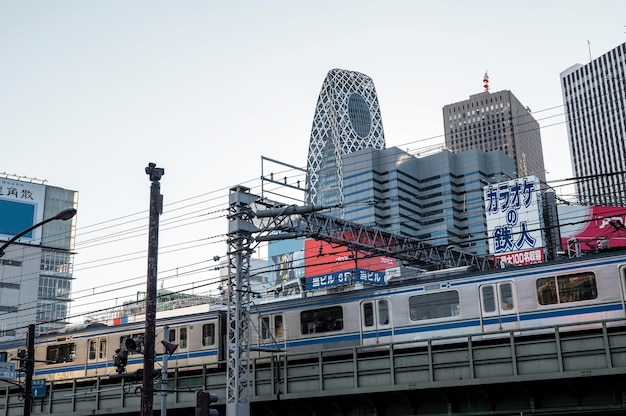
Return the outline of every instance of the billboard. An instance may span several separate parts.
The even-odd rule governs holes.
[[[393,257],[373,255],[366,251],[349,250],[347,247],[332,245],[326,242],[318,241],[310,239],[305,241],[305,273],[306,289],[311,290],[327,288],[349,284],[353,282],[374,285],[385,285],[389,277],[387,272],[396,271],[396,261]]]
[[[603,241],[609,246],[605,248],[626,247],[626,207],[590,206],[558,205],[558,210],[561,238],[561,245],[563,250],[567,250],[568,246],[568,240],[575,239],[580,243],[580,249],[583,251],[594,251],[600,249]]]
[[[303,278],[305,274],[304,269],[304,239],[294,239],[292,240],[274,241],[268,244],[268,252],[269,264],[272,271],[268,279],[269,283],[276,287],[296,282]]]
[[[544,262],[545,258],[542,203],[539,178],[535,176],[525,177],[489,185],[484,188],[484,195],[488,234],[489,238],[489,252],[497,259],[509,264],[521,265]]]
[[[0,239],[8,240],[43,220],[43,211],[45,196],[45,186],[6,178],[0,178]],[[17,241],[25,243],[39,244],[41,239],[41,228],[36,228],[25,235]]]

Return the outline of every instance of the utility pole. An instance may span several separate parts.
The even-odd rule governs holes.
[[[162,212],[163,203],[163,199],[160,193],[160,185],[159,181],[164,174],[164,168],[157,168],[155,163],[151,163],[145,168],[145,172],[149,175],[151,181],[149,229],[148,259],[146,301],[146,311],[144,341],[144,350],[141,416],[153,416],[153,395],[154,391],[153,378],[155,352],[155,329],[157,294],[157,268],[158,246],[159,216]]]
[[[25,384],[24,407],[23,416],[30,416],[32,404],[32,383],[34,370],[35,354],[34,343],[35,345],[35,325],[30,323],[28,327],[27,348],[27,354],[25,362]]]

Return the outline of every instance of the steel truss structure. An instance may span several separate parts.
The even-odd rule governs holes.
[[[391,234],[375,228],[352,223],[318,213],[329,207],[301,206],[278,206],[249,193],[249,188],[240,185],[232,188],[229,195],[228,234],[228,353],[227,416],[248,416],[250,411],[250,348],[251,344],[250,323],[251,292],[250,287],[250,257],[259,242],[304,237],[308,237],[375,253],[390,256],[426,270],[436,270],[464,266],[484,270],[493,268],[495,264],[484,257],[462,252],[451,247],[432,246],[415,239]]]

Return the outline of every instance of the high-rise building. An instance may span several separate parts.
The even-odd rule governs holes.
[[[566,115],[571,157],[574,176],[578,178],[576,189],[581,205],[626,205],[626,148],[624,144],[626,139],[626,42],[584,65],[577,64],[560,73],[561,83]]]
[[[314,205],[341,206],[344,201],[342,156],[364,148],[384,149],[385,145],[384,133],[378,100],[373,81],[367,76],[358,72],[332,68],[328,73],[323,83],[317,103],[312,125],[307,162],[306,202]]]
[[[380,227],[391,233],[418,238],[432,245],[454,245],[473,254],[484,254],[488,253],[487,228],[482,187],[513,175],[515,168],[513,160],[500,151],[484,152],[474,148],[457,154],[444,150],[418,158],[396,147],[380,150],[370,148],[357,151],[343,157],[344,169],[345,219],[356,223]]]
[[[445,144],[451,151],[456,152],[477,148],[485,152],[493,150],[500,150],[514,159],[517,169],[516,176],[521,177],[529,175],[535,175],[545,182],[545,171],[539,124],[531,114],[529,109],[523,105],[510,91],[506,90],[493,93],[489,92],[488,78],[485,73],[485,91],[479,94],[471,95],[469,99],[444,106],[443,113],[445,140]]]
[[[36,333],[44,332],[64,327],[68,317],[71,291],[75,226],[75,217],[70,220],[46,221],[63,211],[77,206],[77,192],[39,183],[34,180],[25,181],[23,177],[1,177],[0,182],[0,244],[4,244],[22,232],[38,224],[44,223],[8,245],[0,259],[0,311],[2,315],[0,330],[0,339],[23,337],[29,324],[36,324]]]

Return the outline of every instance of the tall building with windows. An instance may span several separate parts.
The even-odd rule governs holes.
[[[626,139],[626,42],[584,65],[576,64],[561,73],[561,83],[566,115],[571,157],[574,176],[578,178],[576,189],[580,203],[586,205],[602,205],[607,206],[626,205],[626,148],[624,144]]]
[[[342,205],[344,200],[342,156],[364,148],[384,149],[385,145],[384,133],[378,100],[373,81],[368,76],[358,72],[332,68],[328,73],[323,83],[316,106],[311,132],[307,162],[306,203],[318,205]]]
[[[445,140],[445,144],[451,151],[456,152],[477,148],[485,152],[493,150],[500,150],[515,160],[517,172],[517,177],[535,175],[545,182],[545,171],[539,124],[531,114],[529,109],[523,105],[510,91],[506,90],[493,93],[489,92],[487,75],[485,75],[485,91],[479,94],[471,95],[469,99],[444,106],[443,113]]]
[[[396,147],[379,150],[370,148],[351,153],[343,158],[344,167],[345,219],[353,222],[382,228],[391,233],[418,238],[431,245],[454,245],[473,254],[486,254],[488,250],[487,229],[483,192],[485,186],[513,175],[515,170],[514,160],[500,151],[483,152],[478,149],[472,149],[458,153],[453,153],[447,150],[432,153],[418,158]]]
[[[64,327],[68,317],[71,291],[75,226],[75,217],[66,221],[57,220],[48,222],[34,229],[8,246],[0,260],[0,340],[24,336],[29,324],[36,324],[36,334]],[[78,192],[42,184],[16,177],[6,176],[0,178],[0,245],[7,242],[20,233],[45,220],[54,217],[63,210],[77,207]]]

